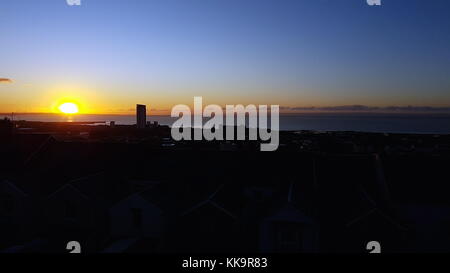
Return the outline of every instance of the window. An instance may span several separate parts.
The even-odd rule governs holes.
[[[0,210],[2,214],[6,215],[10,215],[13,213],[14,207],[14,200],[12,196],[8,194],[2,194],[4,195],[0,195]]]
[[[64,207],[65,218],[73,219],[77,217],[77,209],[75,205],[70,201],[66,200],[64,206]]]
[[[293,223],[277,223],[275,233],[276,238],[275,239],[276,247],[277,251],[284,252],[296,252],[302,250],[302,229],[301,225]]]
[[[142,226],[142,209],[138,208],[133,208],[131,209],[133,225],[136,228],[141,228]]]

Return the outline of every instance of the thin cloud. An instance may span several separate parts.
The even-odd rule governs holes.
[[[10,84],[14,82],[10,79],[8,78],[0,78],[0,84],[3,84],[1,83],[6,84]]]
[[[346,105],[342,106],[337,106],[317,107],[311,106],[313,107],[280,107],[280,110],[285,111],[319,111],[342,112],[450,112],[450,107],[443,107],[421,106],[397,106],[379,107],[375,106],[355,105]]]

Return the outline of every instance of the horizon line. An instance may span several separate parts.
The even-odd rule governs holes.
[[[385,114],[400,113],[414,113],[418,114],[423,113],[450,113],[450,106],[414,106],[410,105],[406,106],[378,106],[356,105],[342,105],[338,106],[323,106],[319,107],[315,106],[299,106],[295,107],[285,106],[279,106],[280,114],[291,114],[314,113],[387,113]],[[100,113],[90,112],[82,112],[74,115],[121,115],[126,116],[135,114],[135,110],[130,110],[128,111],[113,112],[113,111]],[[13,112],[15,111],[3,112],[0,111],[0,115],[41,115],[45,114],[48,115],[52,114],[57,115],[65,115],[64,113],[52,112]],[[158,109],[149,109],[148,113],[154,113],[150,116],[170,116],[171,110],[165,109],[160,110]],[[225,113],[225,107],[221,108]]]

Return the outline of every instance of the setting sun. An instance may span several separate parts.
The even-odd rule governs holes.
[[[75,114],[79,112],[78,106],[74,103],[62,103],[58,108],[62,113],[69,114]]]

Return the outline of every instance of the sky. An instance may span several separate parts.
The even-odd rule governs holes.
[[[131,113],[137,103],[145,104],[155,113],[167,112],[176,104],[193,105],[193,96],[202,96],[205,104],[278,104],[286,109],[364,105],[369,107],[410,106],[450,107],[450,0],[382,0],[382,6],[368,6],[365,0],[81,0],[81,6],[68,6],[65,0],[2,0],[0,11],[0,112],[53,112],[61,102],[76,102],[83,113]]]

